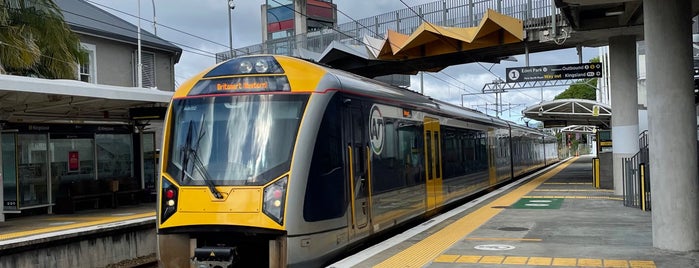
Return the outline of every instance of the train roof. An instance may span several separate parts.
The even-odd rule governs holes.
[[[535,131],[534,129],[518,125],[512,122],[487,115],[475,110],[458,106],[450,103],[438,100],[411,90],[391,85],[378,81],[302,59],[279,55],[253,55],[232,59],[218,64],[200,73],[184,83],[174,94],[174,98],[178,98],[197,95],[221,93],[226,91],[251,92],[286,90],[293,92],[324,92],[328,90],[337,90],[378,99],[386,103],[395,103],[418,110],[471,122],[502,127],[510,126]],[[281,84],[271,80],[263,79],[276,79],[282,76],[288,81],[285,90],[278,85],[273,89],[258,87],[256,85]],[[239,88],[244,78],[256,78],[258,82],[251,83],[252,88]],[[264,61],[268,66],[261,72],[256,72],[256,65],[252,61]],[[247,62],[248,73],[243,72],[238,69]],[[232,87],[230,91],[226,86]]]

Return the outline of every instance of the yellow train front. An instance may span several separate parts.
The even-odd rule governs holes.
[[[517,174],[555,161],[555,139],[531,130],[512,127],[509,123],[429,98],[419,94],[290,57],[261,55],[229,60],[199,74],[177,90],[169,107],[163,144],[158,212],[158,256],[162,267],[319,267],[349,248],[371,236],[412,219],[428,214],[451,202],[510,179]],[[527,158],[519,161],[510,154],[514,149],[526,151]]]

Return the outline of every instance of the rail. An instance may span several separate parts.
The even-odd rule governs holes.
[[[382,39],[389,29],[405,34],[411,34],[424,20],[437,25],[451,27],[476,27],[486,11],[490,9],[523,21],[525,31],[552,29],[567,27],[567,23],[560,14],[559,10],[552,5],[553,0],[439,0],[374,16],[340,24],[335,27],[284,38],[275,39],[259,44],[238,48],[233,51],[218,52],[216,56],[218,62],[240,55],[255,54],[271,54],[294,55],[301,48],[314,53],[321,53],[334,41],[354,45],[362,45],[364,35]]]
[[[649,165],[648,131],[646,130],[639,135],[639,145],[640,151],[632,157],[622,159],[623,163],[623,180],[624,204],[625,206],[638,208],[647,211],[651,210],[651,195]]]

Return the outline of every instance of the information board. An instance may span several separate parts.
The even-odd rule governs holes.
[[[559,80],[576,79],[581,79],[598,78],[602,77],[602,63],[586,63],[584,64],[571,64],[557,65],[537,66],[506,68],[506,77],[507,83],[537,81]]]

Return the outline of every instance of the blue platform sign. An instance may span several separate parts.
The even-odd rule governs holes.
[[[598,78],[602,77],[602,63],[586,63],[584,64],[571,64],[557,65],[535,66],[524,67],[506,68],[506,79],[508,83],[538,81],[558,80],[579,79],[583,79]]]

